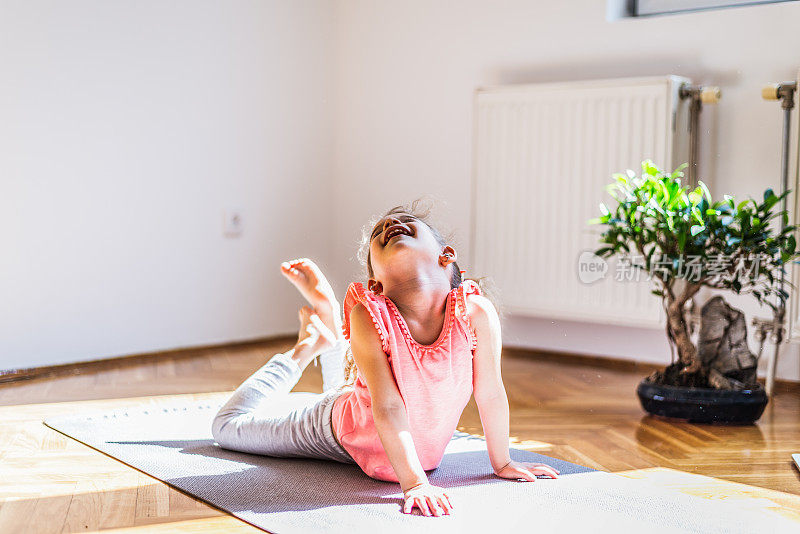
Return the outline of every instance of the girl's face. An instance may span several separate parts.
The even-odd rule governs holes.
[[[421,267],[430,267],[441,270],[449,281],[449,263],[455,262],[455,252],[450,246],[441,245],[428,225],[412,215],[403,213],[395,213],[380,220],[372,230],[369,247],[373,275],[369,282],[377,281],[384,285],[388,281],[406,278],[411,273],[418,273]]]

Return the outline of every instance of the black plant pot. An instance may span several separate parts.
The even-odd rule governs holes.
[[[644,379],[638,386],[637,393],[644,410],[653,415],[680,419],[696,423],[747,424],[752,424],[761,416],[768,402],[768,398],[762,386],[758,385],[751,389],[739,391],[684,387],[654,384]]]

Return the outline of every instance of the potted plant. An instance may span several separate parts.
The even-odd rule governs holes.
[[[752,199],[737,203],[730,195],[715,202],[703,182],[693,189],[681,184],[683,166],[671,173],[664,172],[648,160],[643,162],[640,177],[631,171],[613,176],[615,181],[606,188],[617,204],[611,208],[601,203],[601,216],[589,223],[605,225],[599,241],[604,245],[594,253],[603,258],[614,256],[634,268],[646,271],[655,287],[652,292],[661,298],[666,317],[666,332],[673,355],[673,364],[643,380],[637,391],[643,406],[650,413],[701,422],[751,423],[759,418],[767,402],[767,396],[756,380],[756,360],[747,347],[743,313],[727,306],[719,296],[704,307],[698,343],[692,340],[693,297],[703,288],[732,291],[737,294],[749,294],[759,303],[770,307],[776,313],[782,313],[788,294],[780,283],[784,266],[798,255],[793,226],[788,226],[788,214],[775,208],[788,192],[778,196],[767,188],[760,203]],[[736,369],[719,365],[718,353],[727,351]],[[782,231],[773,228],[777,217],[784,217]],[[743,355],[751,356],[752,366],[741,365]],[[734,321],[738,339],[732,339]]]

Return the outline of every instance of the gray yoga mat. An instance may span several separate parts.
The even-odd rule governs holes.
[[[798,532],[798,525],[780,517],[661,489],[642,481],[632,480],[527,451],[512,450],[513,459],[547,463],[562,471],[558,480],[541,479],[533,483],[501,480],[492,475],[483,440],[457,432],[439,468],[429,474],[432,483],[446,487],[455,507],[453,515],[438,518],[402,514],[399,485],[370,479],[356,466],[316,460],[278,459],[223,450],[214,443],[210,433],[211,421],[219,406],[202,403],[173,403],[152,408],[91,415],[60,417],[45,421],[48,426],[267,531],[276,533],[323,532],[359,533],[426,532],[610,532],[696,532],[709,533]]]

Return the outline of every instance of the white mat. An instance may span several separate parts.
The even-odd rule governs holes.
[[[513,459],[544,462],[555,466],[563,475],[557,480],[541,479],[534,483],[507,481],[493,477],[482,440],[457,433],[440,467],[429,475],[432,483],[446,487],[456,509],[451,516],[437,518],[402,514],[400,486],[370,479],[355,466],[315,460],[277,459],[223,450],[214,444],[210,434],[211,420],[218,407],[205,404],[172,404],[166,407],[86,416],[59,417],[45,421],[48,426],[265,530],[277,533],[312,532],[374,533],[409,532],[570,532],[679,532],[718,533],[799,532],[797,524],[777,517],[769,517],[722,502],[715,502],[663,490],[645,482],[628,479],[525,451],[513,450]]]

